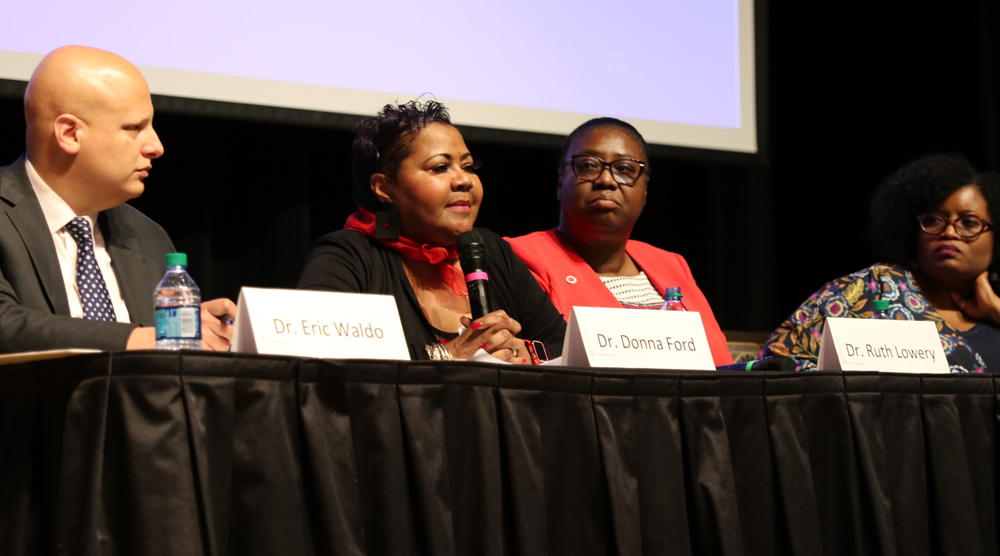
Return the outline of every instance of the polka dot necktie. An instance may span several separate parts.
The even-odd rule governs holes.
[[[112,322],[116,322],[116,316],[102,274],[94,256],[92,231],[89,223],[84,217],[76,217],[65,226],[78,245],[77,274],[77,282],[85,319]]]

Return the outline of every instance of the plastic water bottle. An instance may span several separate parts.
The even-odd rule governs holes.
[[[874,312],[871,318],[873,320],[892,320],[892,317],[888,313],[889,302],[887,300],[879,299],[873,301]]]
[[[687,311],[687,310],[682,301],[683,295],[680,287],[666,287],[664,295],[665,301],[659,310],[682,311]]]
[[[156,337],[156,348],[176,350],[182,349],[201,350],[200,307],[201,298],[200,290],[186,270],[187,258],[185,253],[168,253],[166,257],[166,273],[154,291],[154,302]]]

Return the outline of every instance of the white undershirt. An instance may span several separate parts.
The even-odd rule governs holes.
[[[637,276],[600,276],[601,280],[623,307],[648,309],[659,308],[663,305],[664,299],[653,286],[644,272],[640,271]]]
[[[76,242],[65,227],[76,215],[64,200],[48,186],[35,170],[30,162],[25,160],[26,170],[33,189],[38,199],[52,237],[59,262],[69,304],[70,316],[81,319],[84,315],[76,278],[77,253],[78,249]],[[97,214],[83,215],[91,225],[94,243],[93,248],[95,257],[104,279],[118,322],[130,322],[130,317],[119,287],[110,256],[107,251],[100,227],[96,224]]]

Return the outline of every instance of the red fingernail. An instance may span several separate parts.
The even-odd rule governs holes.
[[[487,349],[488,345],[489,344],[485,343],[481,345],[480,348],[481,349],[485,351]]]
[[[522,365],[524,363],[526,363],[526,359],[524,358],[522,358],[521,361]]]
[[[481,328],[483,326],[482,322],[476,321],[478,322],[473,322],[470,328],[473,330],[477,330]]]

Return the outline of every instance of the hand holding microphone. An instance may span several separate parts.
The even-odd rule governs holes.
[[[525,346],[525,342],[515,336],[521,331],[521,325],[502,310],[498,310],[474,321],[466,317],[461,317],[461,321],[465,329],[457,338],[448,343],[447,348],[453,350],[453,356],[457,359],[470,359],[477,350],[481,349],[500,360],[514,364],[531,363],[530,355]]]
[[[502,310],[493,310],[487,292],[487,286],[489,279],[486,269],[485,244],[480,234],[475,229],[459,234],[457,241],[457,251],[468,289],[472,319],[461,318],[465,331],[448,345],[453,357],[469,359],[476,350],[481,349],[502,360],[517,364],[531,362],[523,341],[515,337],[521,330],[521,325]]]

